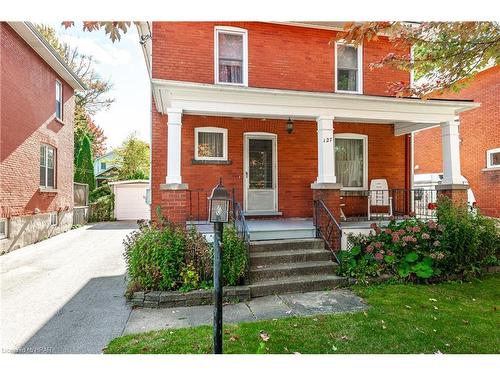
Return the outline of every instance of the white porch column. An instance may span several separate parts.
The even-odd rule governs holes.
[[[461,175],[460,156],[459,120],[449,121],[441,124],[442,140],[443,179],[441,185],[452,185],[463,184]]]
[[[335,169],[334,138],[333,140],[334,133],[333,124],[334,116],[319,116],[317,120],[318,162],[318,174],[316,183],[336,183]]]
[[[168,118],[167,125],[168,132],[167,139],[167,169],[166,184],[182,184],[181,169],[181,139],[182,117],[182,109],[174,108],[168,108],[167,111]]]

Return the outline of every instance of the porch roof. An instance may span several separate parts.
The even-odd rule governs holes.
[[[286,118],[291,117],[295,119],[314,120],[321,116],[333,116],[337,122],[393,123],[396,136],[435,126],[441,123],[454,120],[459,113],[479,107],[479,103],[454,100],[423,100],[412,98],[402,98],[349,94],[300,91],[220,85],[152,79],[152,89],[157,111],[167,115],[167,108],[176,108],[187,114],[239,117]]]

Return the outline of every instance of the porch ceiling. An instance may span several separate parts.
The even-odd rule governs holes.
[[[215,85],[153,79],[152,86],[156,107],[159,112],[166,114],[168,108],[181,108],[183,113],[218,116],[241,117],[285,118],[313,120],[320,116],[334,116],[336,121],[383,123],[395,123],[395,135],[407,134],[413,131],[435,126],[441,123],[454,120],[460,112],[479,107],[479,103],[447,100],[438,101],[349,94],[325,93],[232,86]]]

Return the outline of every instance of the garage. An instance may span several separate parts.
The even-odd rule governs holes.
[[[127,181],[118,181],[109,183],[114,194],[114,213],[116,220],[129,220],[150,219],[150,206],[148,203],[149,180],[129,180]]]

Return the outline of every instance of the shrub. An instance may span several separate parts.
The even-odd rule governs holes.
[[[212,284],[213,269],[212,260],[213,248],[200,233],[193,228],[189,230],[165,221],[161,215],[157,224],[140,223],[140,229],[127,236],[124,242],[125,248],[125,256],[129,278],[129,292],[140,290],[174,290],[187,291],[200,288],[209,288]],[[239,239],[233,226],[226,226],[224,231],[223,266],[222,272],[225,285],[237,285],[243,280],[246,273],[248,258],[246,248],[243,242]]]
[[[248,262],[248,255],[246,245],[238,236],[235,227],[232,225],[225,225],[223,233],[222,266],[223,280],[225,285],[232,285],[230,286],[238,285],[246,277]]]
[[[372,224],[373,233],[368,235],[358,235],[350,238],[354,246],[350,251],[341,251],[339,255],[340,261],[339,274],[354,277],[362,280],[369,276],[376,276],[382,273],[387,273],[401,279],[413,281],[424,280],[441,276],[460,275],[467,277],[479,274],[484,266],[498,264],[500,240],[499,230],[494,220],[472,212],[465,207],[453,205],[449,199],[443,198],[438,201],[437,221],[425,221],[415,218],[408,218],[400,222],[393,220],[384,228]]]
[[[111,195],[112,193],[110,188],[108,184],[104,184],[90,192],[89,196],[89,200],[90,202],[94,202],[98,199],[104,196]]]
[[[162,228],[148,225],[142,225],[139,230],[126,237],[124,244],[128,275],[130,276],[130,285],[138,285],[144,290],[170,290],[175,289],[182,284],[181,271],[183,269],[184,261],[185,236],[182,229],[170,225]]]
[[[89,221],[92,222],[108,221],[113,220],[114,200],[114,195],[113,194],[109,195],[106,195],[99,198],[94,202],[90,204],[90,214]]]
[[[454,205],[449,198],[444,197],[439,200],[437,211],[438,221],[444,228],[442,242],[442,248],[446,256],[439,262],[447,274],[450,273],[463,274],[467,276],[472,276],[478,274],[483,266],[497,264],[499,256],[500,244],[500,231],[494,219],[489,218],[477,213],[471,211],[464,205]]]

